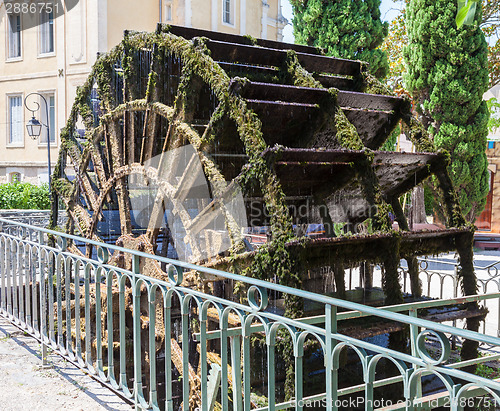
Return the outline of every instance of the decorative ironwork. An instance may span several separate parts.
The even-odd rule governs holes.
[[[500,382],[462,371],[461,367],[499,357],[482,357],[472,361],[448,363],[451,336],[500,346],[499,338],[428,321],[416,317],[417,310],[426,307],[450,304],[451,300],[423,302],[379,309],[233,274],[102,243],[58,232],[0,219],[3,229],[0,233],[0,314],[107,385],[134,401],[138,408],[172,410],[174,406],[172,386],[180,384],[183,407],[186,411],[194,401],[204,410],[212,409],[215,394],[219,393],[222,409],[252,409],[251,338],[257,335],[264,336],[267,367],[265,374],[267,405],[258,409],[303,409],[308,403],[325,404],[327,410],[341,409],[346,396],[361,392],[365,409],[370,410],[380,401],[374,394],[375,388],[389,384],[402,384],[401,409],[413,409],[420,403],[448,405],[457,410],[472,397],[489,396],[480,400],[500,403]],[[409,324],[412,330],[411,355],[337,332],[338,321],[363,316],[380,318]],[[248,301],[236,302],[183,286],[181,274],[192,271],[240,282],[248,288]],[[294,399],[276,403],[276,346],[286,335],[290,338],[295,367]],[[267,308],[268,297],[274,292],[312,301],[322,307],[323,315],[314,318],[290,319]],[[325,378],[322,392],[305,397],[306,379],[304,372],[305,345],[315,343],[324,360],[323,370]],[[363,371],[363,384],[347,387],[339,386],[339,375],[342,371],[342,355],[345,350],[352,352]],[[421,377],[432,374],[442,382],[443,392],[438,402],[421,394]],[[168,265],[169,282],[142,275],[141,266],[149,259]],[[89,243],[98,249],[96,260],[68,252],[69,246],[85,247]],[[397,375],[376,379],[381,360],[391,361],[397,369]],[[120,254],[127,254],[132,260],[131,271],[111,265],[110,260]],[[194,343],[199,355],[199,372],[193,369],[189,348]],[[425,343],[427,337],[437,338],[441,353],[431,353]],[[219,363],[209,369],[210,358],[214,356],[213,341],[217,342]],[[158,358],[158,343],[167,360],[162,366],[160,384]],[[464,297],[463,301],[478,301],[499,297],[494,295]],[[133,330],[126,328],[126,315],[132,315]],[[171,378],[175,367],[182,377],[178,383]],[[180,323],[179,333],[171,339],[175,323]],[[158,342],[159,328],[166,337]],[[410,311],[410,316],[394,311]],[[131,308],[125,304],[131,297]],[[49,238],[56,241],[50,247]],[[159,400],[159,385],[163,398]],[[349,310],[338,314],[338,309]]]

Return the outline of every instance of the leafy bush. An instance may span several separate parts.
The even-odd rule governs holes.
[[[488,129],[490,133],[494,133],[498,131],[499,131],[500,127],[500,104],[497,99],[493,97],[488,100],[487,103],[490,114],[490,118],[488,124]]]
[[[397,144],[399,135],[400,135],[402,130],[400,125],[398,125],[389,136],[380,149],[380,150],[385,151],[395,151],[396,149]]]
[[[15,182],[6,184],[0,185],[0,209],[50,209],[50,204],[49,189],[48,184],[45,184],[38,186],[28,183],[21,183]]]
[[[434,215],[434,209],[437,205],[439,208],[439,204],[436,204],[436,199],[435,194],[427,184],[425,185],[424,186],[424,197],[426,216],[430,216]]]

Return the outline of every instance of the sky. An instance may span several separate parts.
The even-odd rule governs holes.
[[[387,21],[391,21],[398,14],[398,10],[402,7],[402,2],[395,2],[392,0],[381,0],[381,14],[382,20]],[[282,13],[289,23],[284,30],[284,41],[290,43],[294,43],[293,31],[291,23],[292,23],[292,8],[288,0],[282,0]]]

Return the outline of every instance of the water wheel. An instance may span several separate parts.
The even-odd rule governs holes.
[[[345,297],[344,271],[346,267],[370,262],[384,265],[383,285],[386,305],[403,302],[398,269],[400,258],[408,259],[413,295],[421,295],[416,256],[458,249],[463,257],[462,273],[466,295],[475,293],[475,278],[470,257],[472,233],[461,216],[447,169],[447,156],[437,152],[424,129],[411,115],[409,101],[392,95],[367,73],[364,63],[327,57],[314,48],[172,26],[160,26],[155,33],[127,33],[121,44],[97,61],[86,83],[79,89],[68,123],[61,135],[62,147],[53,181],[54,192],[65,203],[69,219],[65,231],[138,250],[275,281],[308,290],[334,292],[340,297]],[[422,232],[411,232],[398,199],[433,174],[441,190],[448,229]],[[406,133],[421,153],[399,153],[378,151],[393,129],[402,120],[406,125]],[[288,316],[301,316],[304,307],[295,299],[285,299],[283,310]],[[141,273],[166,279],[163,266],[143,262]],[[131,263],[114,254],[111,262],[129,269]],[[212,291],[234,299],[233,290],[219,291],[212,277]],[[394,233],[389,214],[394,213],[402,232]],[[75,253],[94,254],[92,247],[82,250],[73,245]],[[304,282],[306,274],[315,281]]]
[[[462,218],[453,211],[456,204],[443,155],[433,153],[433,144],[411,114],[409,105],[403,98],[367,93],[385,91],[365,70],[363,63],[326,57],[313,48],[171,26],[160,26],[155,34],[127,33],[122,43],[106,55],[99,58],[87,82],[79,90],[68,124],[63,132],[60,162],[55,174],[55,191],[65,202],[69,216],[68,231],[175,258],[225,269],[259,271],[264,267],[255,265],[256,254],[268,253],[270,261],[280,244],[304,268],[332,266],[342,273],[343,265],[372,260],[386,265],[386,274],[396,279],[397,271],[390,261],[455,247],[455,237],[469,234]],[[437,246],[435,233],[392,236],[389,218],[391,207],[402,229],[409,228],[398,206],[398,198],[434,173],[442,186],[452,230],[438,233],[442,240]],[[401,119],[408,124],[408,135],[425,154],[384,153],[376,151]],[[362,256],[354,243],[339,236],[337,224],[344,224],[344,231],[355,226],[370,245]],[[286,268],[268,265],[268,269],[287,282]],[[343,294],[342,274],[336,276],[336,291]],[[399,291],[387,297],[390,303],[399,301]],[[308,252],[298,252],[298,243]],[[72,166],[64,167],[68,157]],[[387,255],[375,250],[383,247]],[[290,285],[301,283],[297,277]],[[414,293],[420,293],[416,281]]]
[[[217,124],[221,109],[214,92],[183,60],[172,55],[161,57],[170,61],[160,63],[158,53],[153,50],[128,51],[148,70],[157,70],[155,64],[167,64],[164,82],[150,80],[149,84],[143,84],[145,93],[137,85],[138,77],[124,81],[123,70],[114,64],[111,76],[104,81],[111,81],[110,95],[104,97],[98,90],[102,89],[102,73],[94,72],[87,85],[92,87],[90,100],[76,105],[72,116],[75,121],[65,141],[65,151],[73,164],[76,176],[74,186],[69,188],[69,180],[58,180],[59,193],[67,204],[72,227],[86,237],[108,240],[114,236],[122,243],[137,249],[139,242],[144,249],[156,249],[166,256],[169,245],[173,245],[178,258],[194,262],[201,262],[230,248],[241,247],[242,241],[238,218],[227,210],[240,198],[236,189],[228,184],[208,154],[206,141]],[[188,100],[186,89],[207,89],[207,94],[194,93],[209,100],[195,102],[192,94]],[[85,123],[85,133],[82,140],[77,133],[79,120]],[[172,223],[162,224],[167,212]],[[209,108],[196,111],[195,106]],[[113,219],[119,222],[119,226],[113,226]],[[89,109],[85,118],[83,107]],[[94,118],[97,113],[101,115],[100,119]]]

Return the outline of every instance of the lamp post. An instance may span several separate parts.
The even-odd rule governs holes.
[[[27,109],[32,112],[32,118],[28,122],[26,126],[28,134],[34,141],[40,136],[43,125],[47,130],[47,141],[48,163],[48,174],[49,192],[49,196],[51,196],[51,170],[50,147],[50,140],[49,115],[48,104],[44,96],[39,93],[34,92],[27,95],[24,100],[24,104]],[[35,117],[35,112],[40,110],[40,104],[36,101],[33,102],[37,106],[35,110],[30,109],[27,104],[27,98],[33,95],[37,95],[43,100],[45,104],[47,124],[43,124],[38,121]]]

